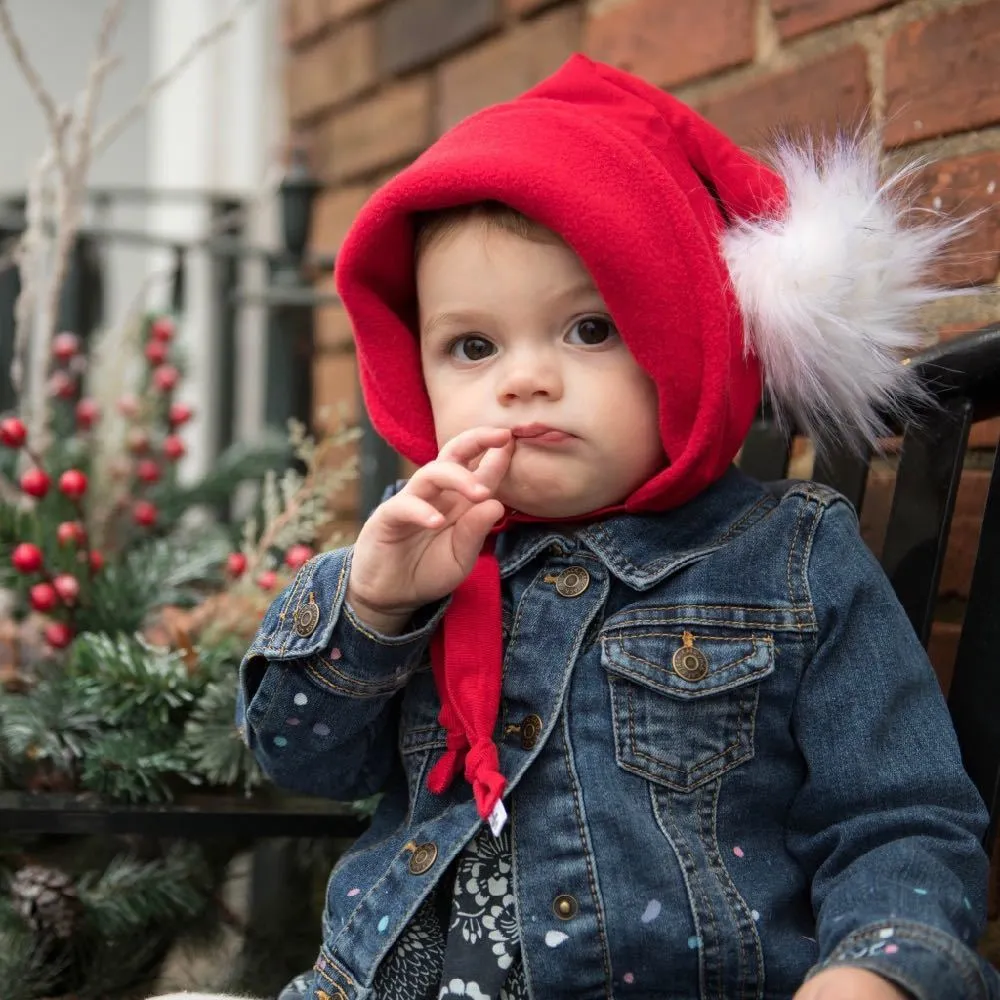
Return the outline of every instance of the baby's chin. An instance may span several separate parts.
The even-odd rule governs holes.
[[[582,484],[574,484],[564,481],[523,481],[514,475],[508,474],[496,495],[506,507],[519,513],[548,520],[564,520],[579,517],[613,505],[616,501],[606,499]]]

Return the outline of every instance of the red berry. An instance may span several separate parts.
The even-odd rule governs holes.
[[[92,550],[89,554],[89,561],[90,567],[93,572],[99,572],[104,566],[105,562],[103,554],[97,550]]]
[[[86,476],[82,471],[75,469],[70,469],[63,473],[59,480],[58,488],[64,495],[72,499],[78,499],[86,493],[88,485],[88,481]]]
[[[138,501],[133,508],[133,520],[139,525],[147,527],[154,525],[157,521],[158,511],[156,507],[152,502],[146,501]]]
[[[155,387],[162,392],[168,392],[175,388],[179,381],[180,375],[179,371],[171,365],[164,364],[154,369],[152,376],[153,382]]]
[[[173,338],[175,331],[173,320],[168,317],[160,317],[151,324],[150,333],[151,338],[156,341],[167,342]]]
[[[0,443],[9,448],[18,449],[24,445],[27,435],[26,427],[22,421],[14,416],[0,420]]]
[[[51,481],[48,475],[41,469],[37,467],[32,467],[24,472],[20,479],[21,489],[27,494],[40,499],[46,495],[51,485]]]
[[[139,402],[134,395],[127,395],[120,398],[117,404],[119,412],[124,416],[129,418],[133,418],[137,416],[140,410]]]
[[[64,546],[72,544],[79,544],[83,542],[86,536],[83,525],[78,521],[67,521],[59,524],[57,528],[57,538],[60,544]]]
[[[76,410],[76,417],[77,425],[82,429],[90,429],[100,416],[99,409],[97,402],[90,398],[83,398],[77,403]]]
[[[227,561],[227,570],[232,577],[237,578],[241,576],[246,571],[247,565],[247,558],[242,552],[234,552],[229,554]]]
[[[77,386],[76,380],[65,371],[60,370],[53,373],[49,380],[48,386],[50,394],[54,397],[62,399],[71,399],[75,394]]]
[[[135,427],[128,432],[127,439],[127,447],[134,453],[138,454],[148,451],[150,444],[149,436],[145,430]]]
[[[79,596],[80,590],[80,584],[77,578],[73,575],[64,573],[56,576],[52,581],[52,586],[60,599],[67,605],[71,605],[75,603]]]
[[[169,435],[164,440],[163,447],[164,455],[170,460],[174,461],[179,459],[185,455],[186,451],[186,447],[182,439],[175,435]]]
[[[288,567],[294,570],[301,568],[313,555],[313,551],[309,546],[302,544],[297,544],[290,547],[286,553],[285,558],[285,562]]]
[[[61,361],[66,362],[70,361],[79,353],[80,347],[80,339],[73,333],[65,332],[57,335],[52,342],[52,352],[54,357]]]
[[[137,464],[136,471],[137,478],[146,483],[156,483],[160,478],[160,468],[157,462],[152,459],[143,459]]]
[[[68,624],[60,622],[52,622],[44,630],[45,641],[51,646],[58,649],[64,648],[69,645],[73,637],[73,630]]]
[[[52,610],[56,605],[58,601],[58,596],[56,590],[53,585],[43,582],[35,585],[30,588],[29,595],[30,602],[34,610],[44,613]]]
[[[259,588],[265,591],[273,589],[277,581],[277,575],[273,570],[268,570],[260,573],[257,578],[256,582]]]
[[[150,364],[155,365],[161,365],[166,361],[168,354],[168,347],[164,342],[153,340],[146,345],[145,351],[145,355]]]
[[[43,555],[41,551],[36,545],[29,543],[21,543],[12,552],[11,560],[14,567],[21,573],[29,573],[36,572],[43,567]]]
[[[188,405],[184,403],[175,401],[170,405],[168,417],[171,426],[175,427],[179,427],[188,422],[193,417],[193,409]]]

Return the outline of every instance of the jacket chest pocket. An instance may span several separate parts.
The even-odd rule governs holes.
[[[704,635],[660,626],[636,625],[602,634],[602,662],[609,676],[616,758],[622,768],[677,791],[688,792],[753,757],[753,736],[760,681],[774,670],[773,641],[769,635]]]

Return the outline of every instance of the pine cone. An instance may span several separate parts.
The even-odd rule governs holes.
[[[73,935],[82,909],[73,879],[65,872],[37,865],[29,865],[19,870],[11,880],[10,891],[16,910],[34,931],[49,934],[60,940],[67,940]]]

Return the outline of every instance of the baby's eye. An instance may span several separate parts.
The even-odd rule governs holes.
[[[596,346],[604,343],[618,335],[615,325],[609,318],[598,316],[591,316],[582,319],[573,324],[567,337],[568,342],[592,346]]]
[[[461,361],[469,361],[473,362],[480,361],[495,353],[495,345],[483,337],[474,335],[459,338],[453,342],[449,349],[449,354],[454,358]]]

